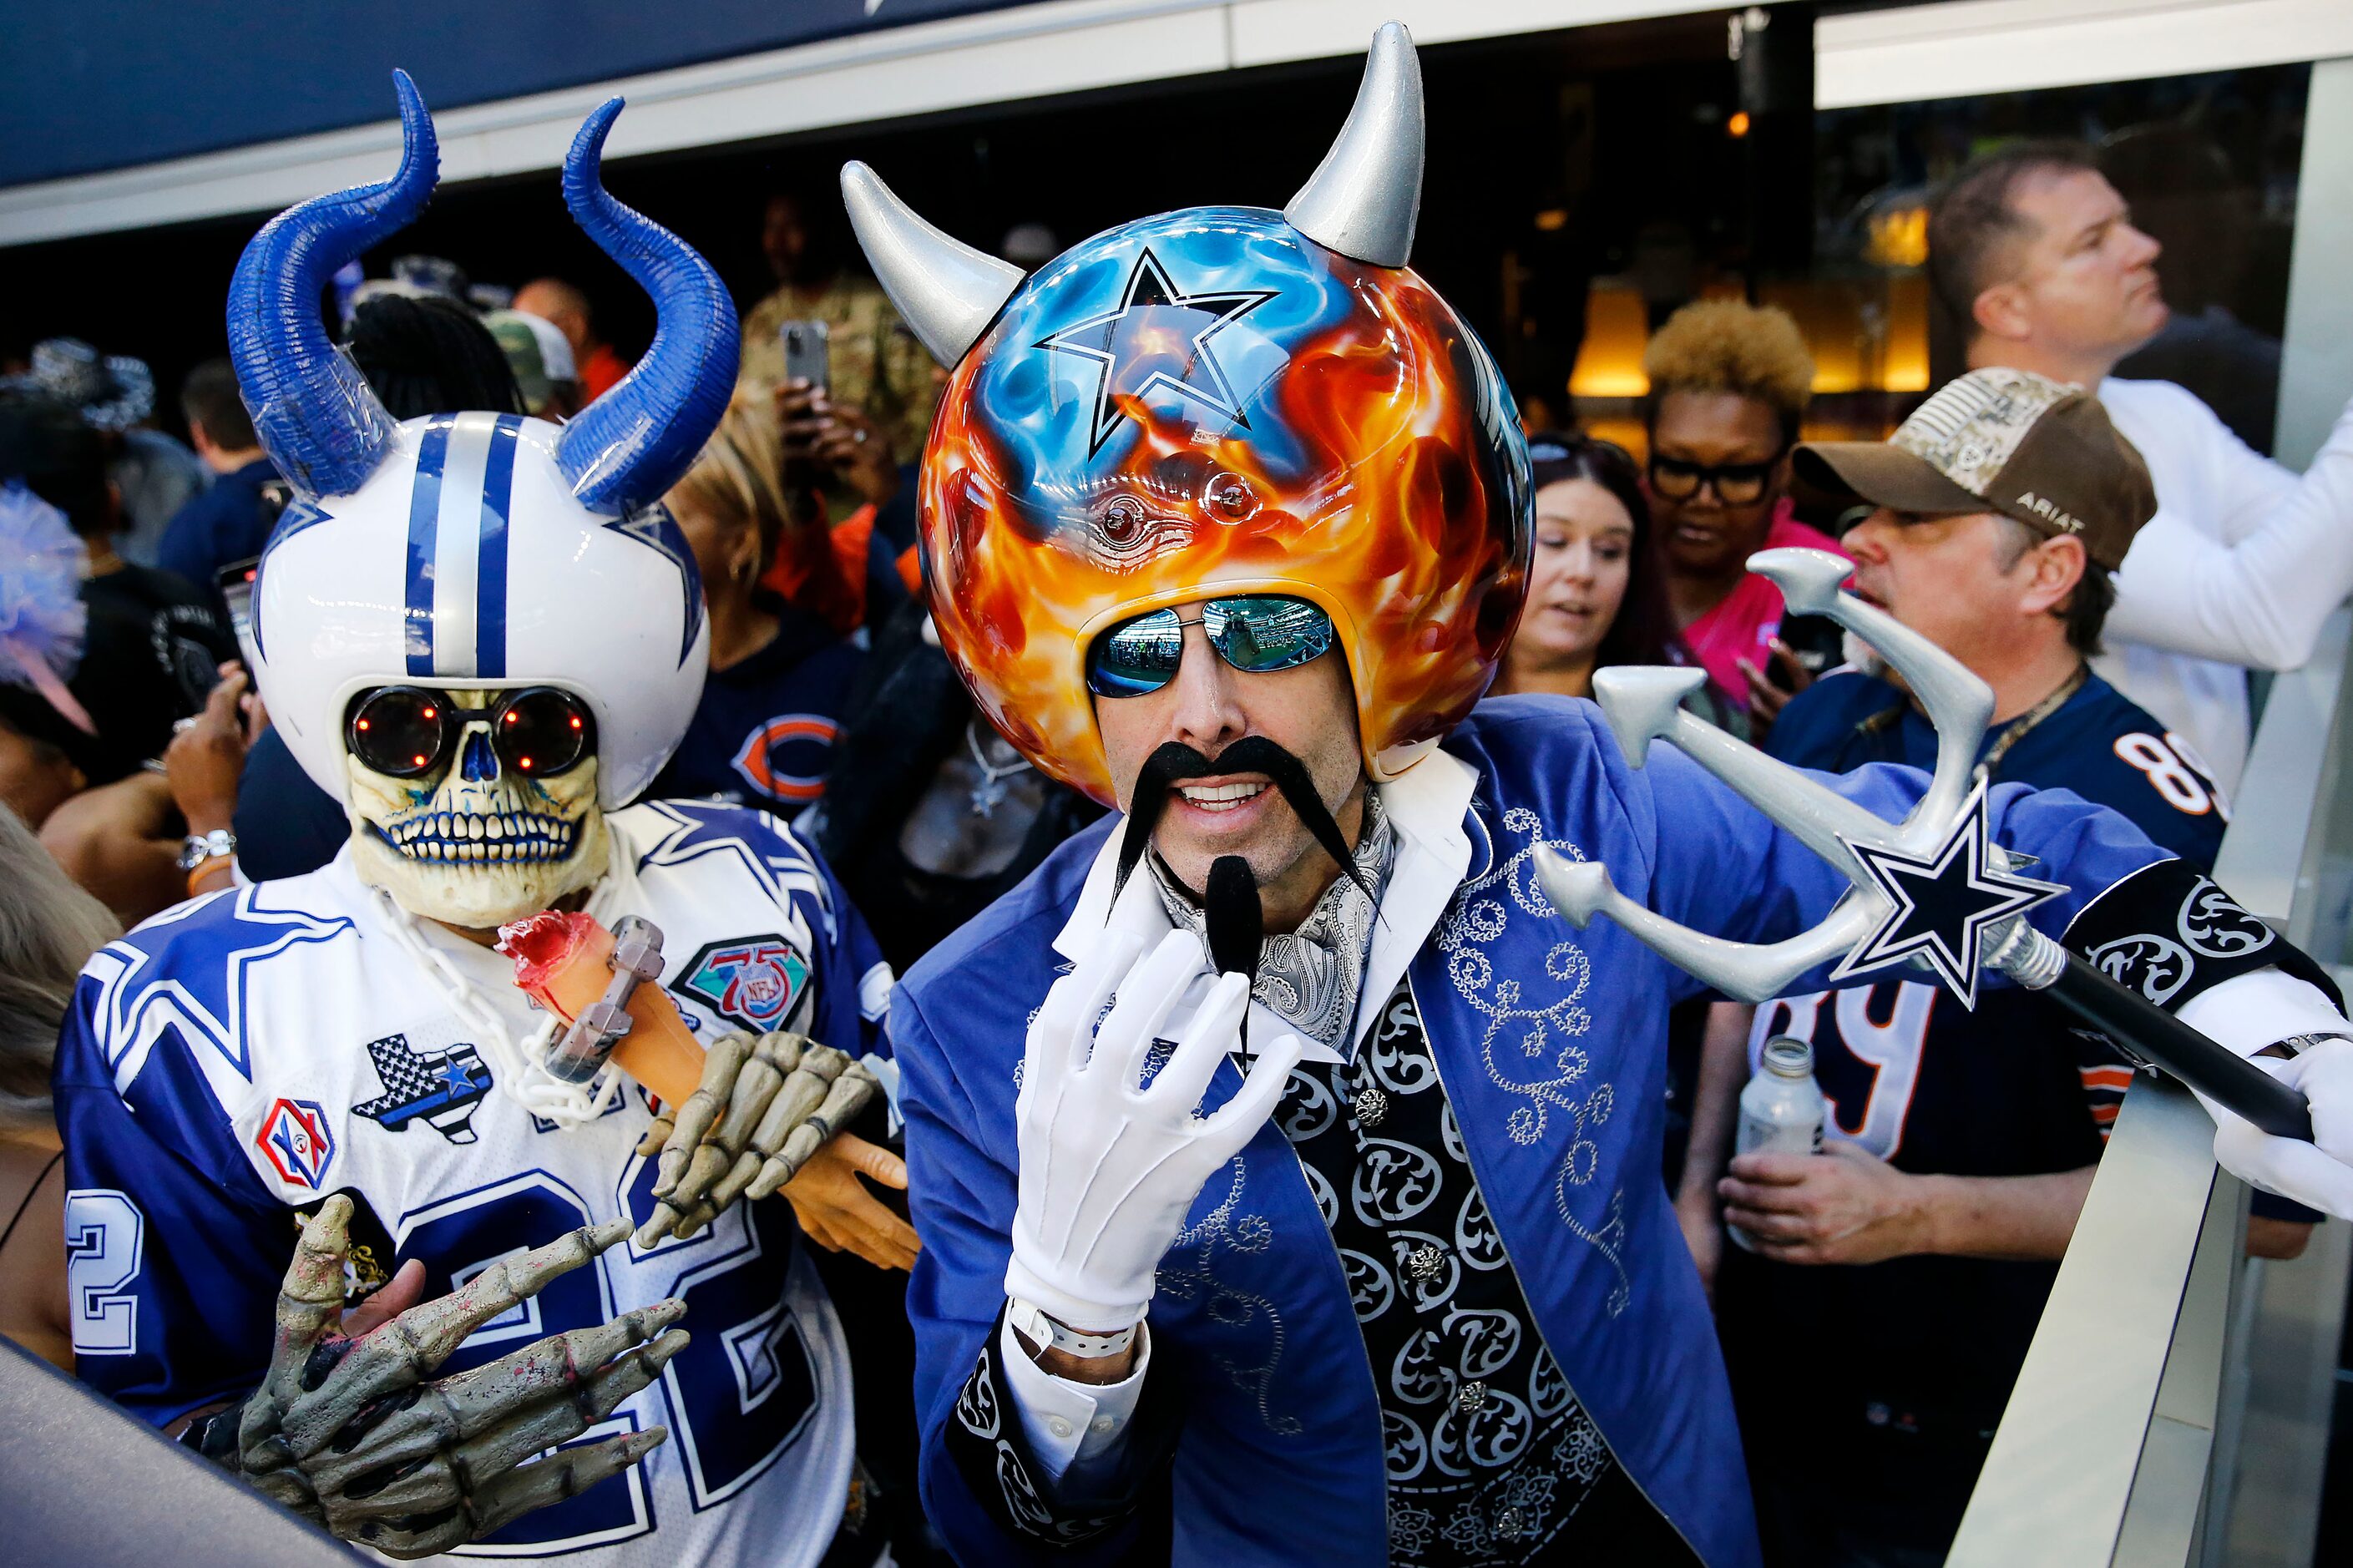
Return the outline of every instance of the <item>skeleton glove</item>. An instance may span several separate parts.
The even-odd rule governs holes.
[[[1194,1114],[1219,1064],[1238,1042],[1250,982],[1239,973],[1219,976],[1157,1075],[1144,1082],[1164,1024],[1207,963],[1202,944],[1192,932],[1178,930],[1139,963],[1139,940],[1124,932],[1108,933],[1076,971],[1057,982],[1029,1029],[1018,1105],[1018,1195],[1005,1289],[1072,1328],[1109,1332],[1144,1319],[1158,1268],[1206,1181],[1248,1142],[1275,1109],[1303,1048],[1298,1036],[1286,1033],[1269,1044],[1229,1102],[1206,1119]]]
[[[655,1214],[637,1232],[636,1246],[647,1250],[669,1234],[690,1237],[739,1197],[765,1198],[788,1183],[815,1152],[860,1114],[881,1086],[877,1078],[845,1052],[778,1030],[757,1038],[733,1033],[712,1044],[699,1087],[681,1107],[664,1107],[638,1144],[639,1156],[659,1156]]]
[[[672,1325],[686,1309],[670,1300],[590,1329],[551,1336],[477,1369],[436,1381],[431,1375],[478,1326],[534,1295],[551,1279],[590,1260],[628,1235],[626,1221],[575,1230],[545,1247],[492,1264],[459,1290],[417,1306],[356,1339],[339,1334],[351,1201],[335,1195],[306,1225],[278,1300],[274,1352],[265,1382],[240,1410],[215,1416],[197,1444],[276,1500],[322,1524],[332,1534],[398,1558],[427,1556],[480,1539],[522,1514],[573,1496],[642,1458],[668,1436],[661,1426],[522,1463],[582,1434],[652,1380],[689,1338]]]

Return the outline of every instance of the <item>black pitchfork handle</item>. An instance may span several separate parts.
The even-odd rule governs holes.
[[[2167,1071],[2265,1132],[2309,1142],[2315,1139],[2308,1105],[2302,1094],[2069,952],[2064,971],[2042,993],[2130,1052]]]

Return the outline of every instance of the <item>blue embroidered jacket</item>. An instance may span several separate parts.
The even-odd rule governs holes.
[[[1517,697],[1483,703],[1424,764],[1467,776],[1468,870],[1406,968],[1470,1160],[1546,1343],[1628,1474],[1709,1564],[1755,1564],[1759,1552],[1723,1367],[1708,1310],[1660,1178],[1666,1008],[1701,987],[1605,920],[1579,932],[1548,906],[1529,865],[1534,844],[1607,863],[1620,889],[1680,922],[1739,941],[1774,942],[1820,920],[1846,886],[1831,868],[1669,747],[1632,768],[1589,702]],[[1387,1557],[1384,1447],[1374,1379],[1335,1251],[1291,1147],[1271,1124],[1205,1189],[1157,1277],[1146,1399],[1179,1404],[1168,1467],[1175,1562],[1223,1567],[1271,1561],[1378,1564]],[[964,1561],[1029,1560],[1064,1544],[1066,1560],[1119,1561],[1133,1533],[1054,1526],[1054,1506],[997,1472],[1006,1495],[992,1498],[950,1454],[951,1424],[1018,1426],[1009,1411],[974,1409],[975,1369],[996,1346],[1018,1173],[1014,1105],[1027,1024],[1063,963],[1055,951],[1115,822],[1068,842],[1029,880],[915,966],[893,1000],[889,1026],[902,1072],[913,1217],[925,1244],[910,1287],[926,1509]],[[2031,917],[2055,935],[2100,891],[2166,855],[2124,818],[2068,794],[2000,786],[1991,801],[1997,837],[2039,858],[2035,874],[2074,889]],[[1878,764],[1825,782],[1884,817],[1904,816],[1926,784],[1917,770]],[[1220,1104],[1240,1083],[1229,1061],[1204,1101]],[[1417,864],[1402,854],[1383,913]]]

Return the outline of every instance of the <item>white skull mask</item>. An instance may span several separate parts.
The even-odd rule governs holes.
[[[409,912],[461,928],[486,929],[547,909],[566,895],[595,882],[607,868],[609,841],[597,798],[598,770],[593,738],[577,762],[557,772],[533,773],[528,754],[511,755],[493,738],[493,725],[512,693],[501,688],[450,687],[407,688],[446,700],[447,715],[425,711],[454,735],[426,771],[406,777],[373,770],[356,752],[347,752],[347,809],[353,829],[355,868],[363,881],[384,888]]]

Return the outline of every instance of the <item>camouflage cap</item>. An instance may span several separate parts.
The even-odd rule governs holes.
[[[1944,517],[1992,510],[2014,518],[2046,536],[2076,535],[2094,563],[2112,572],[2119,566],[2135,535],[2158,510],[2153,485],[2139,452],[2116,431],[2095,397],[2078,387],[2028,372],[2000,367],[1975,370],[1947,384],[1916,410],[1885,443],[1817,442],[1799,445],[1794,461],[1799,477],[1821,489],[1906,514]]]

